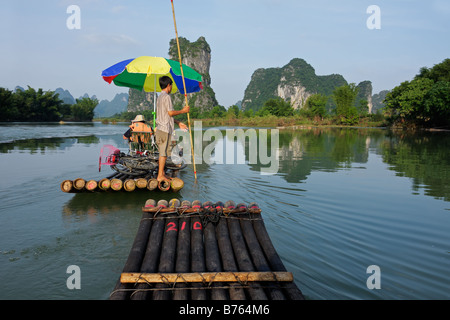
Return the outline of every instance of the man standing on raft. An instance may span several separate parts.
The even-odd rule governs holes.
[[[172,89],[172,80],[169,76],[164,76],[159,79],[159,83],[162,90],[157,100],[156,129],[155,138],[159,151],[159,164],[157,180],[160,181],[167,180],[171,180],[171,178],[165,175],[164,169],[168,154],[171,149],[171,139],[174,129],[174,123],[177,123],[180,128],[185,131],[188,129],[185,124],[173,118],[174,116],[190,112],[190,108],[187,104],[182,110],[176,111],[174,110],[171,98],[169,95]]]

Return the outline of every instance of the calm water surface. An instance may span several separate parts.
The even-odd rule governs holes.
[[[304,129],[293,131],[280,131],[277,152],[279,171],[273,175],[261,175],[261,164],[197,164],[198,184],[194,183],[192,165],[181,173],[185,186],[176,196],[182,200],[257,202],[261,207],[268,232],[287,269],[293,273],[297,284],[308,299],[450,299],[450,292],[450,132],[423,133],[415,135],[394,133],[380,129]],[[127,124],[111,125],[96,124],[0,124],[0,160],[1,166],[0,201],[0,299],[107,299],[124,266],[142,215],[141,208],[148,198],[169,200],[176,194],[139,192],[117,193],[67,194],[60,191],[60,183],[67,178],[101,179],[111,172],[107,167],[98,172],[98,159],[101,147],[109,143],[126,150],[122,137]],[[78,265],[81,270],[81,290],[69,290],[66,285],[68,265]],[[370,265],[379,266],[381,274],[381,288],[369,290],[366,283],[371,274],[366,272]],[[243,156],[249,160],[249,146],[235,142],[236,157]],[[215,141],[216,157],[224,154],[225,136],[223,141]]]

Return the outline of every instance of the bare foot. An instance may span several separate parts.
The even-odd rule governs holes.
[[[163,177],[159,177],[158,175],[157,180],[159,182],[160,182],[164,180],[171,181],[172,179],[172,178],[165,175]]]

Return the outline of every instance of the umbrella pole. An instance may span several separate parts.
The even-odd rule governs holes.
[[[157,128],[156,127],[156,84],[157,86],[156,81],[156,73],[154,79],[155,77],[154,90],[154,102],[153,119],[153,129]]]
[[[188,101],[187,97],[186,88],[183,70],[182,65],[181,53],[180,48],[178,37],[176,21],[175,16],[175,12],[174,7],[173,0],[171,0],[174,24],[176,36],[177,45],[181,71],[183,83],[185,100],[185,104],[188,105]],[[189,131],[191,150],[194,169],[195,182],[197,179],[197,175],[195,162],[194,151],[193,147],[191,130],[190,117],[188,112],[187,114]]]

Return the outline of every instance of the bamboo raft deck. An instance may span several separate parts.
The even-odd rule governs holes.
[[[133,244],[119,280],[110,295],[110,300],[304,300],[302,292],[294,283],[292,273],[287,271],[275,249],[266,230],[259,207],[254,203],[247,205],[241,203],[237,205],[232,201],[213,203],[209,201],[202,203],[197,200],[192,202],[173,199],[169,202],[161,200],[157,203],[149,198],[143,208],[143,215]]]
[[[60,187],[63,192],[69,193],[92,192],[119,191],[124,191],[129,192],[141,190],[154,191],[158,190],[164,192],[169,191],[176,192],[180,190],[184,187],[184,181],[178,178],[173,177],[170,183],[166,181],[158,182],[155,177],[151,175],[144,177],[136,177],[120,173],[116,173],[98,181],[93,179],[89,180],[78,178],[74,180],[65,180],[61,183]]]

